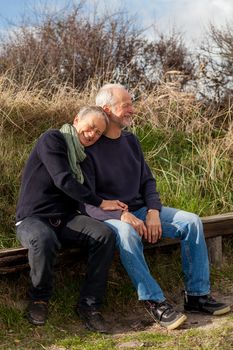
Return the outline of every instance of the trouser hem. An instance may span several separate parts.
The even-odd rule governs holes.
[[[184,291],[188,294],[186,295],[193,296],[202,296],[209,295],[210,294],[210,290],[209,290],[205,292],[196,292]]]

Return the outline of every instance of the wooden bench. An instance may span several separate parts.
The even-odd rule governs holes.
[[[222,262],[222,237],[233,235],[233,212],[225,214],[203,217],[201,219],[203,223],[205,235],[207,243],[210,261],[210,263],[216,266],[220,266]],[[27,249],[20,247],[19,248],[3,249],[0,250],[0,274],[6,274],[15,272],[27,269],[28,267]],[[145,244],[145,249],[153,249],[157,247],[161,247],[173,245],[178,244],[180,240],[166,239],[162,239],[161,241],[155,244]],[[77,251],[77,249],[72,249],[72,250],[61,252],[61,255],[66,256],[72,257]]]

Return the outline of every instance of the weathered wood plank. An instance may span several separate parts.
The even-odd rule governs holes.
[[[209,254],[211,262],[220,264],[222,249],[220,239],[214,239],[216,238],[229,235],[233,235],[233,212],[229,213],[204,217],[201,218],[204,228],[205,236],[207,240],[207,244],[210,248],[209,249]],[[27,249],[20,247],[18,248],[0,249],[0,274],[8,273],[18,271],[23,269],[28,268]],[[167,238],[162,240],[155,244],[145,244],[145,249],[155,248],[156,247],[162,247],[172,245],[179,244],[179,239],[176,240]],[[67,256],[72,255],[66,253]],[[212,244],[209,242],[213,241]]]
[[[229,213],[219,215],[215,215],[206,217],[202,217],[203,226],[204,226],[205,237],[207,238],[211,238],[221,236],[232,235],[233,233],[233,212]]]
[[[231,220],[232,222],[233,218],[233,212],[228,212],[230,213],[225,213],[217,215],[208,216],[204,217],[201,217],[201,219],[203,223],[204,224],[208,223],[224,221],[229,220]]]
[[[0,249],[0,258],[4,258],[5,257],[18,255],[20,254],[25,255],[27,253],[27,249],[22,247],[18,247],[16,248]]]
[[[26,260],[27,260],[27,250],[24,254],[11,256],[6,256],[0,259],[0,267],[3,266],[9,266],[7,265],[11,266],[12,264],[23,262]]]

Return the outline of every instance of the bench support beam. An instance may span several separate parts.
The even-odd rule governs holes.
[[[222,237],[220,236],[217,237],[209,239],[206,240],[207,244],[209,258],[210,264],[214,265],[216,267],[221,267],[223,261],[222,246]]]

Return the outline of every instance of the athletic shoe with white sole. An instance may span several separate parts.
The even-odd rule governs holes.
[[[181,313],[174,310],[172,306],[166,300],[162,302],[158,302],[152,301],[148,300],[150,301],[145,301],[145,307],[147,311],[153,319],[155,321],[161,325],[169,330],[172,330],[177,328],[184,323],[187,318],[184,314]]]
[[[184,310],[190,312],[198,312],[202,313],[209,314],[216,316],[222,315],[227,313],[230,312],[230,306],[222,302],[217,301],[209,295],[201,296],[192,296],[185,293],[184,302]]]

